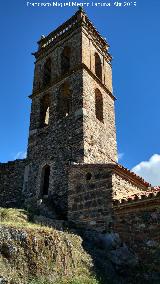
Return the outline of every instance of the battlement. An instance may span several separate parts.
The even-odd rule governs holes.
[[[123,198],[119,200],[113,200],[113,205],[116,206],[126,206],[137,203],[143,203],[145,200],[145,203],[149,201],[153,201],[153,202],[159,199],[160,202],[160,190],[156,190],[158,191],[151,191],[143,192],[143,194],[139,193],[140,194],[134,194],[125,199]]]
[[[54,45],[59,41],[65,36],[69,35],[71,32],[80,27],[84,27],[94,40],[103,50],[103,51],[107,51],[109,47],[108,43],[106,41],[100,34],[89,19],[85,13],[85,12],[80,9],[80,10],[76,12],[73,16],[61,25],[55,30],[50,33],[49,35],[45,36],[43,35],[39,41],[38,42],[38,51],[32,54],[37,58],[45,51]],[[111,61],[111,55],[110,57],[109,55],[110,59]]]
[[[42,38],[38,41],[39,47],[38,51],[39,50],[40,50],[47,47],[48,46],[52,43],[54,44],[57,40],[59,40],[62,35],[63,35],[67,32],[72,30],[77,23],[78,21],[77,12],[76,14],[71,17],[71,18],[61,25],[55,30],[52,32],[47,36],[42,36]]]
[[[128,180],[129,175],[134,181],[135,181],[144,185],[145,186],[145,190],[141,190],[132,194],[129,193],[122,198],[115,198],[114,196],[113,203],[114,206],[129,205],[132,203],[142,202],[148,200],[146,201],[157,199],[155,198],[160,198],[160,188],[159,186],[155,187],[152,187],[150,183],[147,182],[142,178],[133,172],[125,168],[121,165],[117,164],[115,167],[116,170],[117,168],[117,173],[125,173]],[[122,177],[125,178],[125,176]]]

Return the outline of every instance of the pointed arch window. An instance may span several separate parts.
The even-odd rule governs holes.
[[[101,93],[97,88],[95,91],[95,113],[96,117],[99,121],[103,122],[103,97]]]
[[[98,78],[102,81],[102,66],[100,57],[97,52],[96,54],[95,52],[95,73]]]
[[[49,96],[47,93],[46,96],[45,94],[41,100],[41,104],[40,117],[40,126],[43,127],[48,125],[49,124],[50,108],[50,101]]]
[[[42,196],[48,196],[49,186],[50,171],[50,167],[49,165],[45,165],[42,170],[41,181],[41,192]]]
[[[59,118],[62,118],[67,116],[71,113],[72,109],[72,103],[71,92],[69,88],[69,84],[67,83],[66,83],[62,85],[60,89],[58,100],[59,100],[58,105],[58,114]]]
[[[69,72],[70,68],[70,59],[71,51],[70,47],[66,46],[66,48],[65,46],[61,55],[61,71],[62,75],[63,75]]]
[[[49,86],[51,83],[51,60],[52,59],[48,58],[45,63],[44,65],[43,76],[43,87]]]

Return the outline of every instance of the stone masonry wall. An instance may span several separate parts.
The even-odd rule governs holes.
[[[84,163],[110,163],[117,160],[117,153],[116,136],[115,121],[114,102],[113,98],[109,95],[97,81],[93,79],[85,69],[83,72],[83,86],[84,90],[83,101],[83,106],[85,111],[84,116],[84,152],[85,150],[84,157]],[[97,87],[101,93],[103,97],[103,118],[104,118],[103,122],[99,121],[96,117],[95,110],[95,91]]]
[[[142,179],[125,169],[120,166],[113,163],[111,164],[90,164],[72,165],[68,168],[69,174],[68,206],[68,219],[74,221],[81,225],[94,228],[101,231],[108,228],[108,226],[114,224],[115,219],[117,223],[117,212],[112,209],[118,208],[120,207],[115,207],[115,204],[119,204],[121,199],[123,203],[126,197],[126,199],[130,200],[134,199],[137,193],[137,199],[139,194],[146,196],[151,196],[151,190],[148,183],[145,183]],[[121,213],[121,211],[118,211],[118,214]]]
[[[95,53],[97,52],[99,55],[101,60],[102,72],[102,81],[101,81],[111,93],[113,92],[112,83],[112,68],[111,64],[107,58],[107,55],[106,50],[102,50],[91,36],[91,35],[87,33],[85,29],[83,27],[82,32],[82,61],[93,74],[95,74]]]
[[[38,116],[39,108],[37,108],[37,103],[34,104],[35,97],[43,96],[44,94],[49,92],[53,90],[53,85],[55,84],[54,88],[58,82],[62,83],[66,80],[69,75],[73,73],[75,67],[77,67],[81,62],[81,48],[82,48],[81,44],[82,40],[81,37],[81,33],[79,29],[78,29],[72,33],[68,36],[61,40],[56,44],[50,47],[51,48],[38,57],[35,63],[34,77],[33,84],[33,95],[30,97],[34,98],[32,105],[30,121],[30,129],[35,129],[39,127],[39,121]],[[64,75],[61,74],[61,55],[63,50],[66,46],[70,47],[71,52],[70,69],[70,74]],[[43,86],[43,80],[44,66],[47,59],[51,58],[51,81],[50,86],[49,86],[45,88]],[[56,104],[56,100],[52,103]],[[36,99],[39,100],[39,98]]]
[[[47,59],[50,58],[51,60],[51,85],[55,83],[57,81],[62,77],[61,72],[61,55],[63,50],[66,46],[70,47],[71,53],[70,70],[72,70],[81,63],[82,53],[82,42],[81,29],[79,28],[75,30],[72,33],[67,36],[66,36],[55,44],[51,46],[48,50],[41,54],[37,59],[35,63],[34,77],[33,84],[33,93],[41,91],[43,92],[44,91],[43,84],[43,78],[44,66]]]
[[[84,151],[83,140],[83,109],[82,111],[83,103],[82,94],[83,90],[82,71],[81,69],[77,69],[78,65],[81,61],[81,31],[78,29],[66,36],[37,58],[34,81],[39,81],[40,85],[35,82],[33,88],[31,114],[30,123],[30,127],[27,159],[28,157],[28,178],[26,178],[26,195],[31,193],[36,196],[37,200],[41,198],[41,180],[42,170],[45,165],[50,165],[49,191],[48,198],[52,201],[53,207],[56,206],[60,207],[60,210],[65,211],[67,207],[68,174],[66,168],[70,161],[83,162]],[[66,82],[68,85],[72,100],[72,109],[68,116],[61,118],[59,116],[58,101],[61,94],[60,90]],[[40,108],[41,100],[46,94],[49,95],[50,104],[49,113],[49,125],[42,128],[40,126],[41,106]],[[61,54],[65,46],[69,46],[71,50],[70,72],[64,75],[61,74]],[[46,58],[51,58],[52,65],[51,86],[43,90],[42,82],[43,80],[43,68]],[[40,90],[34,88],[39,85],[40,86]],[[41,68],[36,66],[41,66]]]
[[[117,161],[117,153],[116,136],[115,121],[114,98],[112,95],[112,69],[110,59],[108,59],[108,51],[101,49],[98,44],[92,37],[92,35],[86,31],[84,26],[82,30],[82,62],[88,70],[84,68],[83,73],[83,97],[84,119],[84,163],[105,163],[110,162]],[[95,110],[95,90],[97,89],[101,92],[103,99],[103,122],[99,121],[96,117]],[[95,52],[100,56],[102,72],[102,80],[98,79],[95,73]]]
[[[49,92],[51,104],[50,107],[50,118],[49,125],[43,128],[37,128],[33,130],[30,130],[28,149],[28,164],[30,168],[27,191],[37,195],[37,198],[40,198],[40,189],[42,168],[47,164],[51,166],[50,179],[49,192],[50,198],[52,194],[54,200],[60,197],[60,203],[64,203],[66,208],[66,197],[68,185],[68,178],[66,168],[70,160],[77,162],[83,161],[83,128],[82,103],[79,94],[81,93],[82,79],[81,71],[58,83],[51,88]],[[72,113],[62,119],[58,119],[57,104],[58,102],[59,90],[61,86],[66,81],[70,84],[71,88],[73,104]],[[32,102],[36,113],[32,114],[35,116],[35,121],[39,120],[40,99],[43,94],[33,99]]]
[[[160,253],[160,193],[159,196],[150,198],[142,199],[114,206],[114,230],[119,233],[122,240],[138,254],[140,260],[143,261],[143,265],[148,267],[147,272],[152,270],[160,272],[159,266],[160,258],[159,251]]]
[[[24,170],[26,162],[25,158],[22,160],[16,160],[11,162],[5,163],[0,163],[0,207],[21,207],[22,203],[22,192],[23,186]]]
[[[80,226],[85,226],[85,228],[92,228],[103,231],[103,230],[107,229],[109,225],[112,220],[112,183],[111,172],[106,165],[84,165],[72,165],[69,169],[69,180],[68,203],[68,220],[76,223]]]

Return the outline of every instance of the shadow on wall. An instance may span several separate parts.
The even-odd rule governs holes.
[[[112,175],[111,170],[108,165],[100,164],[84,164],[82,165],[71,165],[69,172],[69,179],[68,202],[68,220],[74,222],[75,220],[78,225],[83,227],[95,229],[101,231],[109,229],[112,224],[112,217],[113,213],[112,206]]]
[[[6,163],[0,163],[0,206],[3,207],[10,207],[21,208],[23,199],[22,194],[23,185],[24,173],[26,163],[26,159],[20,159],[22,160],[17,160]]]

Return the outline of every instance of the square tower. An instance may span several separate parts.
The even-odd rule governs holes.
[[[37,200],[45,198],[53,201],[53,206],[60,208],[64,212],[66,212],[67,206],[68,174],[69,169],[68,165],[74,163],[82,164],[87,163],[91,164],[114,163],[117,159],[116,136],[115,126],[114,97],[112,93],[112,76],[111,57],[108,51],[109,46],[97,31],[84,12],[80,9],[67,21],[47,36],[42,36],[38,43],[39,47],[37,52],[33,53],[36,59],[35,64],[33,87],[33,91],[30,97],[32,101],[31,110],[29,135],[27,157],[27,165],[25,170],[24,185],[24,191],[26,195],[35,196]]]

